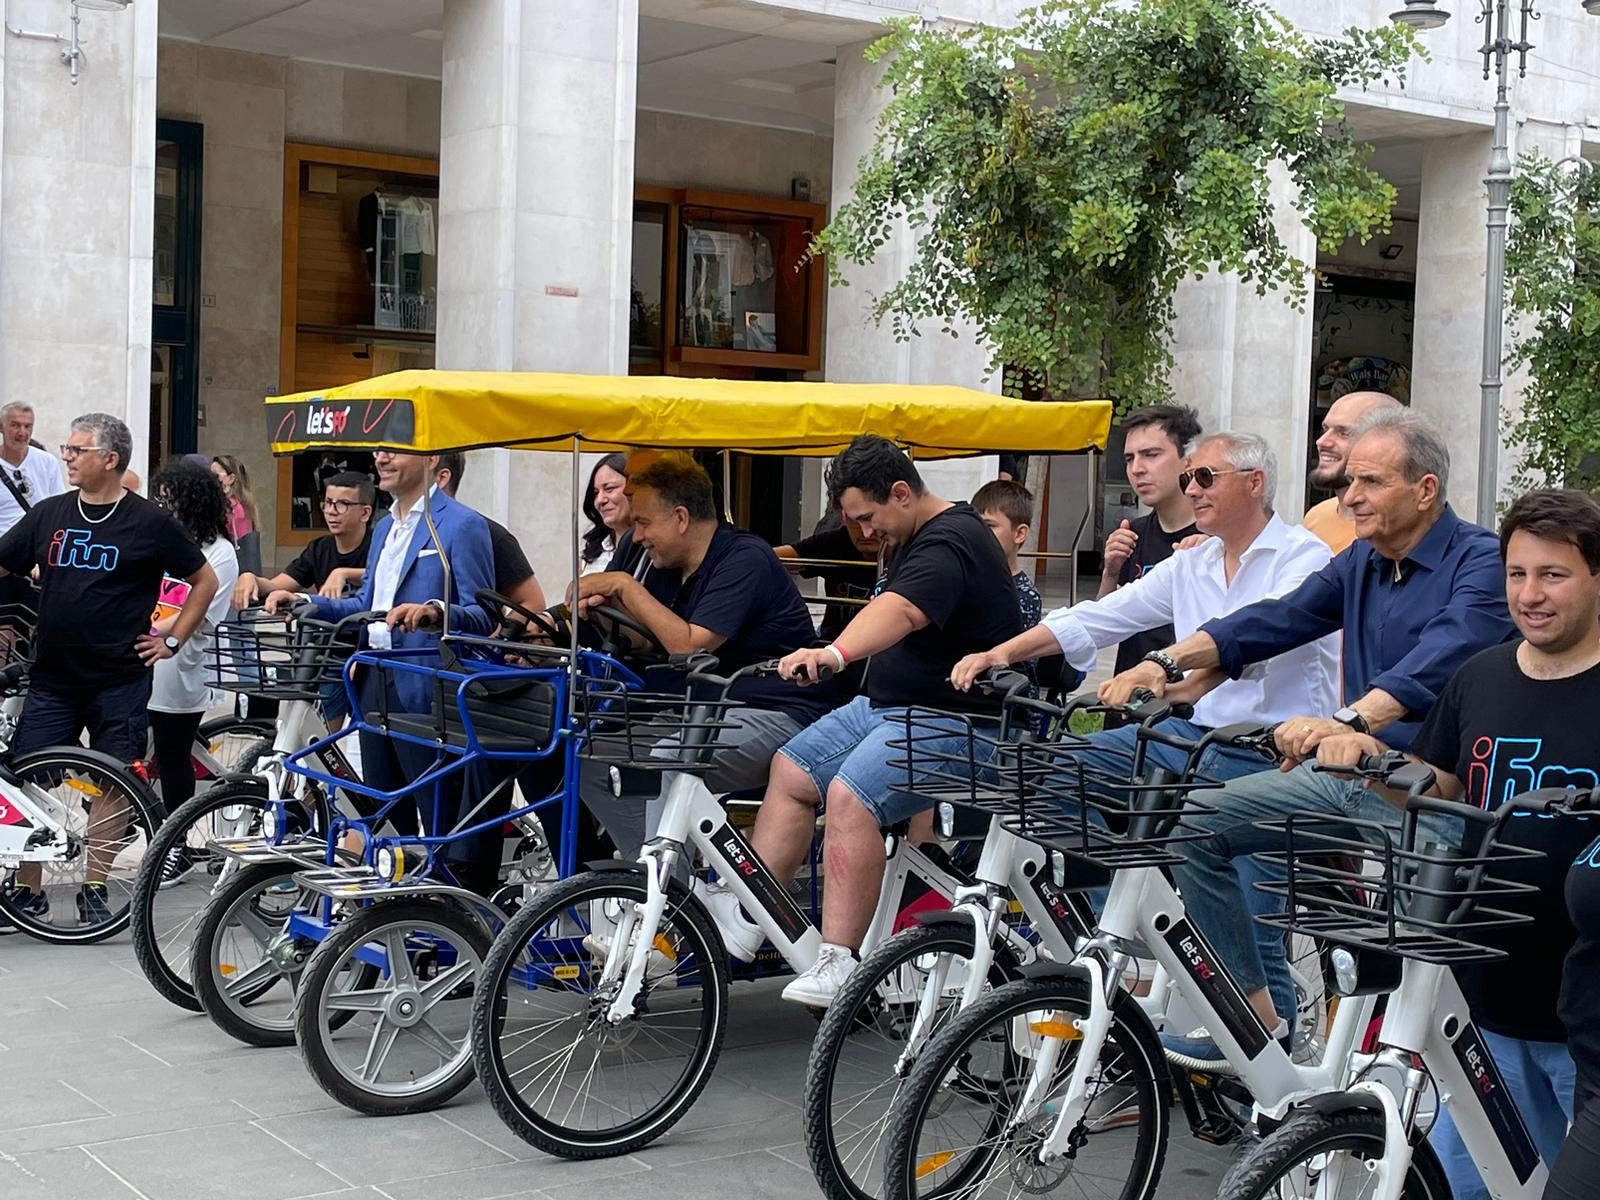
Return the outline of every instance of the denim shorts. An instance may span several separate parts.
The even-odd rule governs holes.
[[[907,785],[906,748],[888,743],[906,739],[905,707],[872,707],[868,699],[861,695],[844,706],[829,713],[790,739],[779,751],[809,776],[820,798],[826,798],[829,786],[836,780],[849,790],[883,827],[892,826],[932,807],[928,800],[902,790]],[[918,752],[966,755],[969,739],[953,721],[951,738],[930,737],[925,723],[916,732]],[[974,757],[982,762],[993,761],[993,725],[987,730],[988,738],[971,739]]]

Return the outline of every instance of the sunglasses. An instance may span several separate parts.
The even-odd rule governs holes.
[[[1187,490],[1192,480],[1197,483],[1202,490],[1209,490],[1214,486],[1219,476],[1242,473],[1242,469],[1236,468],[1215,469],[1208,467],[1198,467],[1181,473],[1178,477],[1181,490]]]
[[[25,497],[31,494],[32,490],[31,482],[23,475],[20,469],[14,470],[14,482],[19,493]]]

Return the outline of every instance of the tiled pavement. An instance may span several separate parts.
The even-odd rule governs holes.
[[[237,1045],[202,1017],[180,1011],[159,998],[140,975],[125,936],[96,947],[52,947],[16,935],[0,939],[0,1199],[13,1200],[277,1200],[315,1196],[331,1200],[490,1200],[496,1198],[667,1200],[737,1197],[741,1200],[812,1200],[819,1195],[805,1162],[798,1102],[814,1023],[808,1014],[779,1000],[774,983],[735,985],[731,1032],[714,1080],[691,1113],[660,1142],[631,1156],[587,1163],[551,1160],[510,1134],[475,1087],[436,1113],[396,1119],[363,1118],[338,1107],[309,1079],[294,1050],[262,1050]],[[1188,1138],[1178,1116],[1161,1195],[1176,1200],[1212,1197],[1225,1155]]]

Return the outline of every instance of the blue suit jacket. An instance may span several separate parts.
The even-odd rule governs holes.
[[[491,618],[474,600],[477,591],[494,586],[491,540],[487,522],[482,515],[436,490],[430,500],[434,523],[450,563],[452,576],[448,591],[438,549],[424,521],[414,533],[402,567],[393,605],[443,600],[450,605],[450,631],[485,635],[493,632]],[[387,513],[374,529],[362,587],[358,595],[336,600],[316,599],[315,616],[331,621],[371,609],[378,559],[395,521]],[[406,711],[428,712],[432,703],[429,680],[411,672],[397,672],[396,685],[400,700]],[[395,629],[392,636],[394,648],[438,647],[438,630],[409,633]]]

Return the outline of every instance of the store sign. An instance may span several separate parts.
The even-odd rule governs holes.
[[[411,400],[379,399],[330,403],[319,398],[304,402],[268,406],[267,413],[269,440],[275,444],[306,442],[321,444],[356,443],[407,446],[414,436],[414,417]]]

